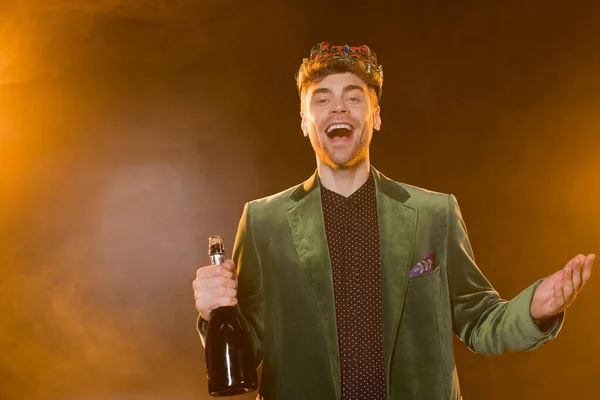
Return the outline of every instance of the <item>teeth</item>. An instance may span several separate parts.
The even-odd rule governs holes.
[[[348,124],[336,124],[331,126],[327,129],[326,133],[331,133],[333,130],[338,129],[345,129],[350,130],[353,128]]]

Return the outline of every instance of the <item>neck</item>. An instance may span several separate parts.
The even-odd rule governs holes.
[[[345,168],[335,168],[325,164],[322,160],[317,160],[317,167],[320,180],[322,185],[328,189],[346,197],[348,197],[363,185],[368,179],[370,172],[370,166],[369,157],[367,154],[366,158],[360,161],[351,167]]]

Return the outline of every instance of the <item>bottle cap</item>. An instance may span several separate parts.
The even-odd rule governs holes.
[[[209,256],[211,255],[220,254],[224,254],[224,241],[222,237],[217,235],[209,237],[208,252]]]

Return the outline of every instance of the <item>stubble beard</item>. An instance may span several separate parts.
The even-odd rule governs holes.
[[[319,157],[322,160],[333,169],[348,169],[353,167],[366,157],[369,144],[367,138],[366,131],[367,127],[363,127],[363,131],[359,133],[353,133],[356,135],[361,135],[351,145],[351,149],[335,149],[335,146],[328,147],[327,145],[323,144],[322,151],[323,154]]]

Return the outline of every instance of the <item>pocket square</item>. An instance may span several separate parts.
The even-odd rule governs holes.
[[[435,254],[433,250],[430,250],[416,265],[411,268],[410,273],[410,277],[419,276],[431,271],[435,268]]]

